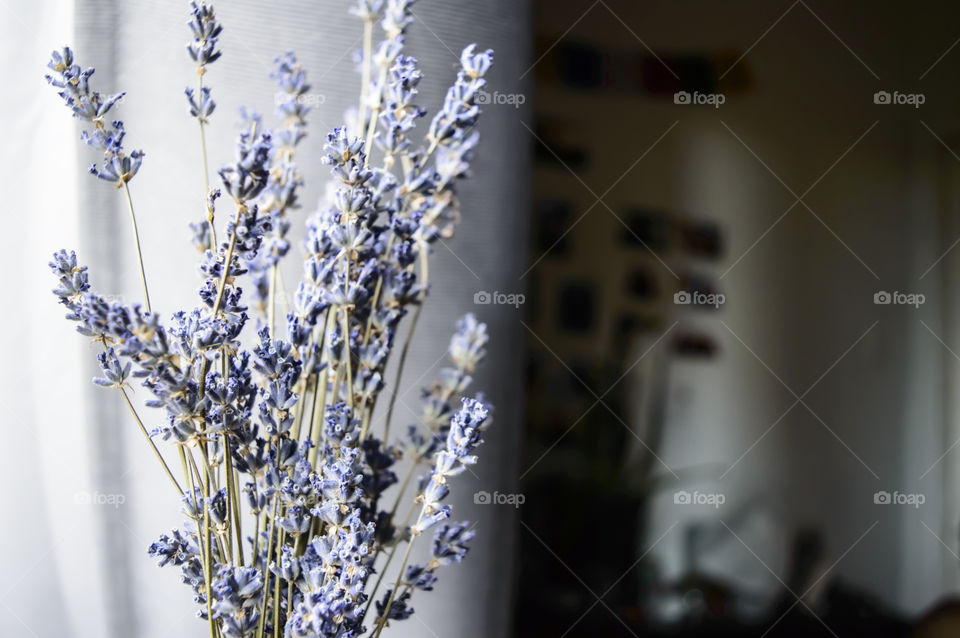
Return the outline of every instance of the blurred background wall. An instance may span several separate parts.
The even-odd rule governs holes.
[[[846,606],[874,604],[873,617],[920,614],[956,588],[957,578],[956,331],[957,150],[958,8],[952,3],[674,2],[539,2],[535,59],[537,156],[530,270],[524,278],[535,294],[527,308],[531,431],[524,468],[524,548],[538,559],[524,571],[518,626],[528,635],[582,635],[630,635],[621,619],[636,628],[655,621],[683,622],[701,613],[756,622],[785,610],[782,599],[810,617],[783,585],[800,595],[816,582],[804,601],[822,617],[841,584],[854,593]],[[719,310],[674,303],[674,293],[723,294]],[[924,294],[920,307],[874,304],[876,292]],[[920,508],[875,505],[877,492],[922,495]],[[538,632],[546,608],[568,600],[568,613]],[[922,104],[885,104],[877,92],[921,95]],[[696,493],[724,498],[720,507],[675,501]],[[687,104],[678,92],[714,99],[713,103]],[[810,573],[795,581],[799,561]],[[810,636],[829,631],[814,621]]]

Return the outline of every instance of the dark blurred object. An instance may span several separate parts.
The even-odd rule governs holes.
[[[535,206],[534,230],[536,243],[535,248],[541,254],[557,256],[565,255],[569,249],[569,244],[566,240],[566,235],[571,219],[571,205],[565,200],[550,199],[538,201]]]
[[[567,87],[582,89],[592,89],[601,87],[603,83],[604,71],[604,57],[599,49],[592,45],[573,42],[563,42],[557,46],[561,82]]]
[[[661,58],[646,55],[641,58],[640,69],[641,84],[644,90],[652,95],[671,96],[680,91],[707,93],[716,93],[719,74],[711,59],[705,55],[695,55]]]
[[[684,251],[691,255],[710,259],[719,259],[722,255],[722,239],[719,227],[714,223],[707,221],[688,221],[681,222],[680,231],[681,241]]]
[[[715,295],[720,292],[717,284],[711,276],[702,273],[687,271],[681,274],[680,285],[680,290],[685,291],[691,294],[706,295]]]
[[[575,414],[575,426],[557,441],[557,428],[567,429],[573,419],[562,418],[530,433],[530,466],[524,474],[522,489],[527,498],[522,514],[521,554],[524,558],[521,568],[515,634],[526,638],[571,636],[640,636],[639,627],[646,622],[641,605],[641,583],[652,579],[646,575],[652,568],[644,558],[637,539],[642,539],[645,503],[656,491],[658,483],[650,478],[651,454],[637,458],[623,405],[628,393],[614,390],[626,370],[631,349],[625,346],[616,353],[619,359],[589,366],[584,362],[575,362],[573,372],[583,385],[597,389],[586,402],[594,407]],[[644,438],[654,448],[659,447],[660,433],[653,427]],[[550,395],[554,403],[564,403],[572,393],[558,389]],[[662,423],[659,400],[650,409],[657,423]],[[635,316],[624,329],[636,328],[646,320]],[[602,407],[594,401],[601,391],[603,395]],[[568,302],[577,303],[575,295]],[[661,361],[656,356],[647,361]]]
[[[633,209],[625,214],[625,225],[620,236],[625,245],[638,247],[658,252],[667,249],[670,241],[672,223],[667,215],[658,211],[639,209]]]
[[[540,142],[535,145],[535,160],[539,163],[574,170],[583,168],[587,164],[588,156],[584,148],[565,143],[560,137],[563,132],[572,128],[569,122],[563,122],[550,118],[538,117],[536,123],[536,136]]]
[[[953,599],[941,603],[925,614],[918,624],[914,631],[910,634],[910,638],[955,638],[960,635],[960,600]]]
[[[564,330],[572,332],[585,332],[593,326],[595,321],[595,288],[587,283],[571,283],[563,286],[560,290],[558,300],[557,316],[561,326]]]
[[[787,574],[786,585],[788,591],[784,593],[784,601],[779,604],[785,612],[796,600],[790,592],[807,592],[814,587],[819,579],[818,566],[824,557],[824,542],[821,534],[814,530],[804,530],[798,533],[794,541]]]
[[[722,92],[726,95],[745,92],[752,88],[753,82],[748,61],[743,60],[741,52],[732,50],[693,52],[679,55],[664,55],[612,47],[565,38],[559,39],[552,36],[537,38],[537,63],[535,67],[538,82],[579,91],[609,91],[641,93],[656,97],[671,97],[679,91],[706,93]]]
[[[641,300],[646,300],[654,298],[658,291],[657,279],[646,266],[637,266],[629,271],[626,278],[627,290],[634,299]]]
[[[813,618],[809,619],[821,626],[815,635],[828,636],[832,633],[841,638],[867,636],[874,638],[906,638],[910,631],[910,624],[896,613],[871,595],[861,589],[846,585],[842,583],[837,583],[828,589],[825,602],[825,612],[819,613],[822,623]],[[791,633],[789,627],[783,632],[771,635],[801,638],[799,633]]]
[[[678,91],[708,93],[720,92],[726,95],[748,92],[753,86],[753,78],[749,66],[738,51],[723,51],[679,56],[655,57],[648,54],[642,55],[640,65],[640,82],[645,92],[655,95],[671,97]]]
[[[724,536],[729,528],[716,525],[711,529],[704,526],[690,528],[688,546],[690,573],[675,584],[665,588],[654,583],[647,597],[666,594],[682,598],[687,612],[683,621],[648,635],[678,636],[720,636],[788,638],[857,638],[864,635],[873,638],[906,638],[910,629],[909,624],[895,612],[864,591],[832,579],[822,536],[818,531],[810,529],[797,533],[793,541],[789,567],[779,598],[759,619],[747,620],[738,618],[736,600],[744,594],[738,594],[721,580],[698,572],[693,556],[711,544],[711,537]],[[724,525],[738,526],[738,521],[748,516],[750,508],[744,508],[733,515]]]
[[[632,208],[623,215],[625,221],[619,236],[625,245],[651,250],[658,253],[676,248],[684,255],[711,260],[716,260],[722,257],[723,249],[722,233],[718,225],[711,221],[693,220],[650,209]]]

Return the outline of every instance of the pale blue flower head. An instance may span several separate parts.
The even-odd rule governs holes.
[[[489,49],[480,53],[476,52],[477,46],[475,43],[467,46],[462,52],[460,58],[462,68],[467,75],[472,78],[479,78],[485,75],[492,65],[493,61],[493,50]]]
[[[191,16],[188,23],[194,39],[187,45],[188,53],[193,61],[201,68],[219,59],[221,52],[217,49],[218,39],[222,31],[222,26],[217,22],[213,7],[204,2],[191,1]]]

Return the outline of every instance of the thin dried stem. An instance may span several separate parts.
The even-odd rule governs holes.
[[[143,262],[142,252],[137,223],[130,191],[127,181],[123,181],[122,183],[126,198],[131,222],[133,237],[138,259],[138,263],[143,290],[146,310],[150,313],[151,309],[150,299]]]

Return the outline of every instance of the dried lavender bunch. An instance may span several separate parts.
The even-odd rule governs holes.
[[[159,564],[178,566],[213,637],[378,637],[391,622],[409,618],[416,592],[434,590],[439,568],[463,560],[474,533],[467,522],[450,522],[449,480],[472,466],[492,409],[481,396],[467,397],[472,373],[485,354],[486,327],[470,314],[458,321],[449,348],[450,364],[422,394],[422,416],[391,439],[390,430],[399,378],[429,284],[428,258],[434,241],[450,237],[461,213],[455,187],[467,175],[478,142],[476,97],[493,54],[465,48],[457,78],[420,141],[413,134],[427,112],[416,103],[421,74],[416,60],[403,53],[413,0],[355,0],[350,9],[362,21],[361,96],[349,125],[328,133],[324,161],[332,172],[327,195],[307,222],[303,276],[284,315],[277,317],[278,299],[287,299],[277,265],[291,252],[287,236],[304,182],[294,156],[307,131],[307,78],[292,51],[279,56],[271,76],[278,84],[278,126],[268,130],[259,114],[246,109],[233,164],[219,168],[220,187],[211,189],[203,128],[216,107],[203,81],[209,65],[222,57],[217,43],[223,29],[210,5],[191,1],[189,56],[197,64],[198,86],[185,90],[190,114],[200,124],[204,218],[191,226],[194,244],[202,251],[199,303],[162,321],[148,303],[125,305],[96,293],[74,252],[58,251],[50,264],[60,283],[54,291],[81,333],[101,344],[99,385],[119,390],[180,498],[186,522],[149,546]],[[104,165],[93,173],[124,188],[135,228],[129,182],[141,167],[142,152],[123,152],[123,122],[103,120],[123,95],[102,96],[88,86],[93,69],[81,69],[66,48],[53,54],[50,79],[76,117],[90,123],[82,138],[105,153]],[[381,428],[372,418],[386,388],[385,375],[402,319],[412,313]],[[163,425],[148,431],[126,393],[135,379],[151,393],[147,405],[164,411]],[[423,565],[409,563],[414,542],[432,531],[431,558]],[[222,194],[232,204],[218,242],[215,212]],[[178,479],[154,440],[179,457]],[[243,285],[254,292],[250,307],[244,299]],[[378,23],[384,37],[374,47]],[[254,331],[245,331],[253,313]]]

